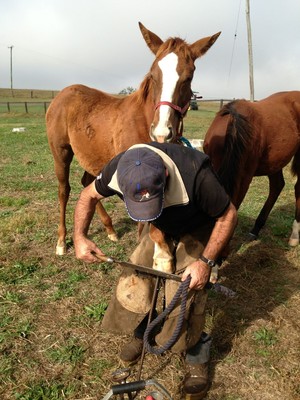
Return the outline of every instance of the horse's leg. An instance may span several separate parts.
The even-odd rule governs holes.
[[[112,221],[108,214],[107,213],[101,201],[99,201],[96,206],[96,212],[100,218],[101,221],[107,233],[109,239],[113,241],[118,241],[118,238],[116,233],[112,225]],[[95,178],[95,177],[85,171],[81,181],[84,187],[88,186]]]
[[[112,221],[110,217],[107,213],[101,201],[99,201],[96,206],[96,211],[99,216],[101,220],[107,233],[108,237],[111,241],[118,241],[118,237],[112,225]]]
[[[296,246],[299,244],[300,232],[300,153],[298,150],[298,152],[294,157],[293,163],[292,166],[293,171],[297,176],[297,180],[294,188],[295,188],[296,209],[295,214],[295,219],[293,223],[291,237],[290,235],[289,241],[289,245],[292,246]]]
[[[140,242],[142,238],[142,233],[144,228],[144,224],[146,224],[142,222],[138,222],[137,227],[137,238],[138,242]]]
[[[250,232],[250,235],[256,240],[260,231],[264,225],[279,195],[284,187],[285,183],[283,175],[282,170],[281,170],[275,174],[268,176],[269,182],[269,193],[268,197],[255,222],[254,226]]]
[[[72,161],[73,157],[73,152],[70,146],[61,147],[61,148],[53,150],[55,168],[55,172],[59,183],[58,190],[58,194],[60,210],[60,219],[58,229],[58,239],[56,247],[56,255],[64,255],[66,252],[66,236],[67,232],[66,227],[66,208],[71,188],[69,182],[69,177],[70,165]]]
[[[150,224],[150,230],[149,235],[154,244],[153,267],[154,269],[169,273],[172,273],[174,265],[173,262],[173,256],[169,246],[165,239],[164,233],[157,228]]]

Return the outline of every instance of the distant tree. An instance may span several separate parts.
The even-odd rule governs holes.
[[[128,95],[136,91],[137,90],[132,87],[130,86],[120,91],[119,94],[124,95]]]

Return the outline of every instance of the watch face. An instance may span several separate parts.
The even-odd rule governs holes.
[[[201,254],[199,258],[204,262],[210,267],[214,267],[215,265],[215,261],[213,260],[208,259],[202,255]]]

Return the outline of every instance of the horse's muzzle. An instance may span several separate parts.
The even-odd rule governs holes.
[[[156,132],[155,131],[154,124],[152,124],[150,128],[150,136],[153,141],[157,141],[159,143],[172,142],[174,138],[173,137],[173,131],[172,127],[167,127],[164,131]]]

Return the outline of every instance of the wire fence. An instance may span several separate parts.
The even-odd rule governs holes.
[[[17,102],[13,102],[7,101],[9,102],[0,102],[0,113],[32,113],[37,114],[46,113],[47,109],[49,106],[51,101],[30,102],[24,101],[26,102],[15,101]]]
[[[46,113],[47,110],[52,100],[47,101],[6,101],[0,102],[0,114],[7,113],[36,113],[34,114]],[[207,99],[202,99],[197,101],[199,109],[208,107],[211,105],[215,109],[221,109],[225,103],[233,100],[231,99],[213,99],[205,100]]]

